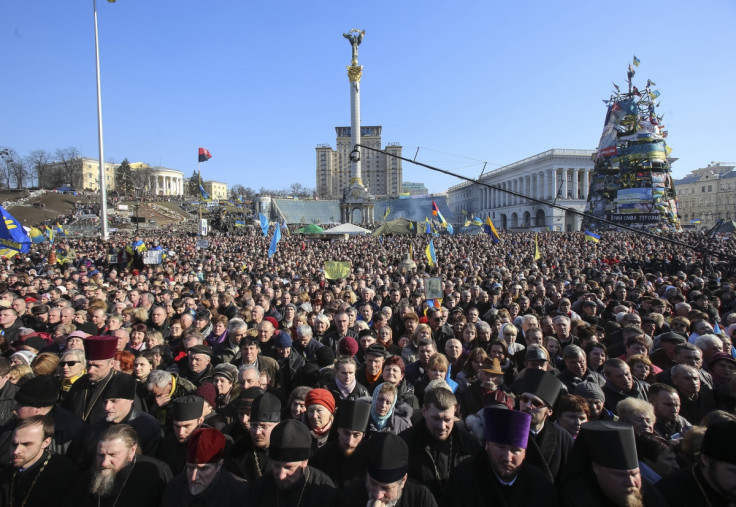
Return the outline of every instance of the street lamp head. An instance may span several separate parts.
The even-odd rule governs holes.
[[[350,153],[350,159],[352,162],[356,162],[360,161],[360,152],[356,146]]]

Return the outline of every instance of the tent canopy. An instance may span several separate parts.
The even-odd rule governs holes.
[[[349,235],[358,234],[367,234],[371,232],[368,230],[353,224],[345,223],[328,230],[323,233],[328,234],[332,234],[336,235],[343,234],[351,234]]]
[[[413,235],[417,234],[417,223],[404,218],[398,218],[384,223],[371,234],[374,236],[378,236],[391,234],[398,235]]]
[[[732,221],[725,221],[714,229],[711,229],[710,233],[716,232],[719,233],[728,233],[736,231],[736,222]]]
[[[297,230],[296,233],[303,234],[320,234],[324,232],[322,228],[317,225],[313,224],[310,224]]]

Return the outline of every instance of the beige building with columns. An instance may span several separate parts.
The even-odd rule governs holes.
[[[682,179],[673,181],[678,199],[678,215],[683,226],[693,225],[697,228],[712,228],[720,220],[736,220],[736,176],[735,165],[721,162],[712,162],[707,167],[694,170]],[[691,222],[699,220],[698,225]]]
[[[582,219],[579,215],[551,207],[552,203],[581,212],[585,210],[594,162],[592,158],[596,150],[566,149],[551,149],[484,174],[479,180],[496,188],[490,188],[475,183],[467,182],[451,187],[447,192],[448,205],[458,221],[473,214],[483,220],[489,215],[497,229],[523,230],[579,231]],[[536,203],[527,197],[542,201]],[[510,191],[520,195],[513,195],[505,191]]]

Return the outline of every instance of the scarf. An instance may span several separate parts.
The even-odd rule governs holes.
[[[365,374],[366,378],[369,382],[369,384],[373,384],[377,382],[381,377],[382,373],[382,370],[379,370],[378,374],[374,376],[369,374],[366,370]]]
[[[376,427],[379,431],[383,429],[386,425],[390,417],[393,415],[398,396],[395,396],[392,404],[389,410],[385,416],[378,416],[375,409],[379,394],[383,383],[376,387],[373,394],[372,399],[370,414],[371,420]]]
[[[321,428],[313,428],[312,431],[317,437],[320,437],[329,431],[331,427],[334,420],[334,415],[327,424],[326,424]]]
[[[352,393],[355,388],[357,384],[357,381],[354,377],[353,380],[350,384],[346,385],[342,384],[338,377],[335,377],[335,382],[338,389],[339,393],[341,399],[346,399]]]

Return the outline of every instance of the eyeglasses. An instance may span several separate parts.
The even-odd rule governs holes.
[[[80,361],[62,361],[58,364],[62,367],[69,366],[71,367],[76,365],[80,363]]]
[[[544,408],[547,404],[541,400],[533,399],[525,395],[521,395],[520,397],[519,395],[519,400],[524,403],[528,403],[532,405],[534,407],[538,409]]]

